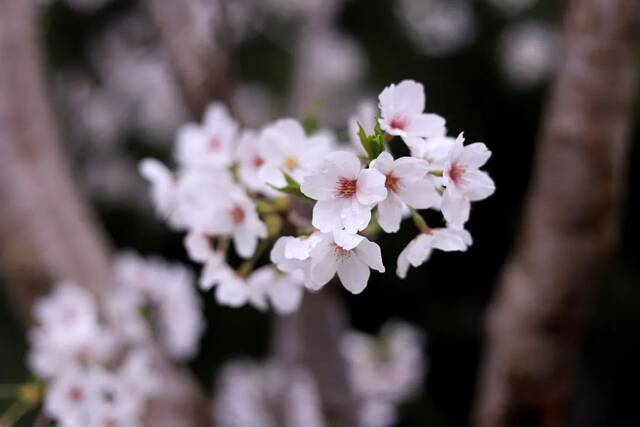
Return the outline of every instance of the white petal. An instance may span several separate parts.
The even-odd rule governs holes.
[[[384,151],[372,162],[371,167],[373,167],[379,171],[384,175],[386,175],[391,172],[394,165],[394,159],[392,155],[388,152]]]
[[[417,180],[423,178],[429,170],[429,165],[425,160],[412,157],[401,157],[395,161],[393,168],[393,176],[400,179],[407,180]]]
[[[372,205],[385,199],[387,195],[387,190],[385,186],[386,177],[377,170],[378,169],[369,168],[361,171],[359,175],[358,175],[356,195],[359,202],[365,205]]]
[[[397,260],[397,264],[396,273],[399,278],[404,279],[406,278],[409,267],[409,263],[408,256],[409,248],[408,246],[403,249],[399,255]]]
[[[417,267],[421,265],[428,260],[431,254],[432,250],[433,236],[425,234],[420,234],[409,244],[407,248],[408,250],[407,257],[409,261],[412,266]]]
[[[412,118],[408,124],[407,133],[411,135],[427,138],[441,135],[445,133],[446,125],[444,118],[435,114],[421,114]]]
[[[437,191],[434,182],[428,178],[424,178],[416,181],[401,182],[396,193],[401,200],[410,206],[417,209],[428,209],[439,205],[441,197]]]
[[[423,85],[411,80],[405,80],[396,85],[391,85],[383,90],[379,97],[380,107],[383,117],[387,118],[389,114],[399,113],[412,115],[422,113],[425,107],[425,97]]]
[[[402,220],[403,206],[402,202],[395,193],[390,192],[386,199],[378,204],[378,223],[385,232],[390,233],[394,233],[398,231]]]
[[[335,274],[337,268],[335,255],[332,248],[332,237],[327,236],[327,237],[317,244],[312,251],[311,256],[312,257],[310,274],[312,282],[310,287],[313,291],[319,289],[331,280]]]
[[[298,309],[302,300],[303,294],[303,290],[301,286],[297,284],[289,277],[283,277],[276,280],[270,288],[268,294],[275,310],[279,314],[290,314]]]
[[[360,204],[357,199],[351,199],[343,202],[339,211],[339,217],[341,221],[341,224],[347,232],[354,234],[366,228],[371,220],[371,207]],[[333,215],[336,216],[334,210]]]
[[[333,171],[338,177],[350,179],[356,179],[361,168],[361,164],[359,159],[354,153],[345,151],[336,151],[327,155],[325,159],[325,164],[327,168]]]
[[[286,244],[284,250],[284,256],[289,259],[306,260],[310,255],[311,247],[311,243],[308,238],[296,238],[290,237],[286,239]]]
[[[340,200],[328,200],[324,201],[318,201],[313,208],[312,223],[313,226],[323,232],[330,232],[336,229],[340,229],[342,226],[342,222],[340,214],[343,205]]]
[[[234,247],[239,256],[246,259],[250,258],[252,256],[256,249],[258,241],[258,236],[247,229],[248,228],[243,226],[236,228],[233,234],[233,239]]]
[[[449,226],[456,228],[461,228],[469,220],[470,208],[471,204],[469,199],[456,190],[451,189],[447,189],[444,194],[442,200],[441,208],[443,215]]]
[[[466,146],[463,149],[458,160],[460,163],[464,164],[466,168],[471,169],[475,169],[479,168],[485,164],[491,156],[491,151],[487,148],[485,144],[481,143],[474,143]]]
[[[370,275],[369,267],[356,256],[351,256],[350,258],[338,263],[337,268],[338,277],[345,288],[353,294],[359,294],[365,289]]]
[[[197,262],[203,263],[210,259],[214,255],[209,238],[205,234],[192,231],[185,236],[184,243],[185,247],[190,258]]]
[[[466,172],[465,171],[464,181],[465,179],[464,191],[467,197],[472,201],[477,201],[482,200],[492,195],[495,191],[495,185],[493,181],[486,172],[475,170],[471,170]]]
[[[444,251],[465,251],[471,242],[471,235],[465,230],[445,229],[434,230],[434,236],[432,244],[434,248]]]
[[[340,230],[335,230],[333,233],[335,243],[342,248],[346,250],[351,250],[357,247],[365,239],[362,235],[355,234]]]
[[[362,261],[372,269],[376,270],[382,273],[386,272],[382,260],[381,251],[379,245],[366,239],[364,239],[354,250],[356,254],[360,259]]]
[[[339,180],[339,176],[333,171],[325,171],[311,174],[306,176],[303,180],[300,188],[303,194],[315,200],[329,200],[334,198],[336,193]]]

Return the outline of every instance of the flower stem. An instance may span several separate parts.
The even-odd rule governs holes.
[[[432,231],[420,213],[416,210],[412,208],[411,209],[411,215],[414,222],[414,223],[421,233],[427,234],[431,234]]]
[[[32,404],[28,404],[22,401],[18,400],[11,404],[8,408],[0,418],[0,424],[4,427],[14,427],[17,423],[34,405]]]
[[[251,258],[243,263],[239,268],[237,272],[240,277],[246,277],[253,269],[256,263],[262,256],[265,252],[271,245],[271,239],[266,239],[261,242]]]

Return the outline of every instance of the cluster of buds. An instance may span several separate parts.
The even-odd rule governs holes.
[[[202,123],[185,125],[178,132],[174,155],[178,168],[173,172],[157,160],[147,159],[141,163],[141,174],[151,182],[151,193],[156,209],[172,228],[186,232],[185,245],[190,257],[203,266],[199,282],[203,289],[215,288],[216,299],[220,304],[237,307],[249,304],[264,310],[270,305],[279,313],[288,313],[298,308],[305,289],[317,291],[337,275],[344,287],[356,295],[367,287],[371,269],[385,273],[380,247],[373,240],[382,233],[396,233],[405,218],[412,217],[419,233],[399,255],[395,272],[404,279],[410,266],[417,267],[428,259],[433,249],[464,252],[471,243],[471,236],[465,229],[472,203],[490,196],[495,190],[494,183],[486,172],[480,170],[492,154],[482,142],[465,145],[463,136],[448,137],[444,118],[425,112],[425,94],[422,84],[408,80],[386,87],[379,96],[379,111],[365,104],[348,122],[352,144],[340,144],[332,131],[306,128],[294,119],[286,118],[267,125],[259,131],[241,129],[223,105],[215,104],[208,109]],[[429,226],[419,210],[441,211],[443,227]],[[241,261],[233,267],[229,254],[230,242]],[[269,249],[271,263],[257,266]],[[405,150],[409,155],[396,157],[391,153]]]

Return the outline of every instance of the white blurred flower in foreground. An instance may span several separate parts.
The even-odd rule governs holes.
[[[543,24],[534,22],[526,22],[516,24],[506,30],[504,35],[500,54],[503,71],[507,79],[514,85],[520,87],[532,86],[546,79],[555,68],[557,60],[557,36],[551,29]]]
[[[409,147],[413,146],[419,138],[426,138],[443,134],[445,130],[445,120],[436,114],[424,114],[425,102],[424,85],[411,80],[405,80],[397,85],[393,84],[385,88],[379,96],[379,107],[381,112],[380,125],[383,130],[391,135],[400,136]]]
[[[354,233],[367,227],[371,218],[371,210],[376,203],[385,199],[387,192],[385,185],[385,178],[378,170],[369,168],[363,169],[359,160],[354,153],[337,151],[327,155],[322,166],[318,171],[307,176],[301,184],[301,191],[307,196],[317,201],[313,210],[312,224],[321,231],[326,232],[344,229],[350,233]]]
[[[342,338],[341,349],[347,362],[349,382],[360,403],[360,425],[367,427],[388,427],[396,421],[395,407],[401,402],[414,396],[419,391],[425,372],[425,366],[423,348],[423,339],[419,331],[407,324],[396,322],[389,322],[382,330],[379,337],[373,337],[357,332],[349,332]]]
[[[262,365],[247,361],[232,361],[223,367],[218,379],[213,414],[216,425],[224,427],[326,427],[315,381],[303,368],[289,368],[272,362]]]

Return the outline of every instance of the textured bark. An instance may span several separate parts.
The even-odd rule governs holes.
[[[34,299],[45,292],[51,283],[60,280],[72,280],[98,294],[110,287],[111,275],[108,245],[88,208],[78,193],[69,165],[66,161],[48,103],[46,83],[39,47],[36,20],[35,1],[0,0],[0,111],[0,268],[10,301],[25,323],[29,321],[30,308]],[[158,352],[160,363],[168,379],[168,386],[165,393],[150,405],[146,426],[208,426],[208,405],[194,381],[185,373],[175,368]]]
[[[215,6],[215,0],[182,0],[178,1],[156,0],[144,0],[145,6],[157,28],[171,59],[177,80],[181,86],[184,99],[193,116],[197,118],[201,117],[207,105],[214,100],[226,99],[230,88],[226,78],[226,58],[216,33],[211,13],[211,7]]]
[[[275,354],[279,361],[290,366],[303,366],[313,374],[317,383],[327,424],[332,427],[352,427],[357,425],[354,408],[356,407],[347,379],[346,364],[339,347],[341,338],[348,325],[345,309],[336,292],[339,284],[334,281],[319,293],[305,295],[301,308],[294,314],[276,319]]]
[[[34,2],[24,1],[0,0],[0,56],[3,60],[0,66],[0,266],[16,309],[24,320],[28,320],[31,303],[35,297],[44,292],[51,281],[73,280],[96,291],[109,285],[110,274],[108,252],[104,237],[96,226],[91,214],[77,192],[54,125],[51,110],[47,103],[45,81],[36,32]]]
[[[564,30],[564,54],[548,105],[540,139],[533,180],[526,202],[526,209],[517,244],[503,271],[496,297],[489,308],[487,323],[487,349],[482,368],[473,421],[474,425],[484,427],[523,425],[562,426],[568,423],[568,411],[572,394],[574,370],[584,322],[592,292],[605,269],[617,239],[621,198],[625,177],[635,85],[634,49],[640,22],[640,3],[636,0],[575,0],[570,3]]]

